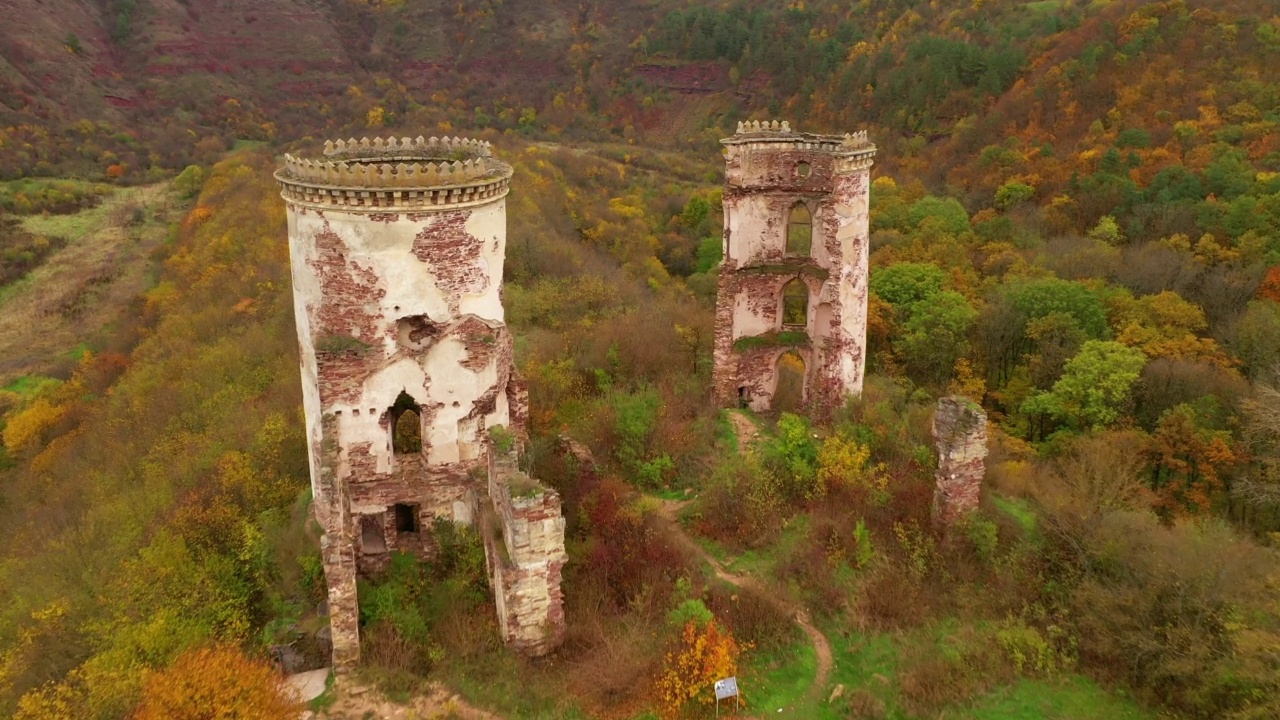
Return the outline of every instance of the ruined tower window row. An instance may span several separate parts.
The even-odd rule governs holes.
[[[799,202],[792,207],[788,216],[787,231],[786,254],[790,256],[808,256],[811,251],[813,229],[811,212],[803,202]]]

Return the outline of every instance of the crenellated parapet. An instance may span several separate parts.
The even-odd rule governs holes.
[[[835,158],[835,172],[851,172],[869,168],[876,153],[876,146],[870,142],[866,130],[840,135],[821,135],[794,131],[788,121],[774,121],[739,122],[734,136],[721,141],[729,150],[731,163],[738,153],[752,154],[763,152],[812,152],[825,154]]]
[[[407,138],[364,138],[358,141],[353,138],[348,140],[327,141],[324,146],[324,155],[335,160],[388,160],[430,157],[456,159],[460,156],[474,158],[491,157],[491,146],[488,142],[463,138],[424,138],[420,136],[414,139]]]
[[[459,138],[383,138],[325,142],[323,161],[285,155],[284,167],[275,174],[286,199],[303,205],[383,212],[394,209],[410,210],[487,202],[506,195],[513,172],[511,166],[493,157],[489,143]]]

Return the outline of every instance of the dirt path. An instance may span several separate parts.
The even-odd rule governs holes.
[[[673,537],[683,546],[689,549],[698,557],[710,564],[717,578],[737,587],[748,588],[756,591],[779,610],[791,616],[808,637],[815,650],[817,661],[817,671],[809,693],[811,699],[820,700],[825,691],[833,669],[833,657],[830,642],[822,632],[813,625],[807,612],[802,606],[780,597],[753,577],[736,574],[729,571],[716,559],[709,554],[686,533],[678,518],[679,513],[690,501],[662,500],[660,505],[659,514],[670,525]],[[730,419],[738,418],[749,427],[751,422],[737,413],[730,413]]]

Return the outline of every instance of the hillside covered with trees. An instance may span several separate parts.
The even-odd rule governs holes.
[[[324,587],[309,502],[283,208],[271,177],[279,154],[329,136],[466,134],[490,140],[514,168],[505,299],[520,369],[530,383],[534,468],[564,496],[570,558],[564,579],[571,636],[551,662],[527,663],[498,648],[473,535],[439,526],[441,558],[427,565],[402,562],[361,592],[368,681],[402,698],[439,679],[504,717],[700,717],[699,672],[740,675],[750,711],[820,718],[1271,718],[1280,715],[1280,17],[1267,0],[1074,1],[652,2],[357,1],[20,0],[4,6],[0,41],[0,314],[23,310],[58,330],[58,350],[0,360],[0,717],[165,717],[170,687],[209,677],[244,682],[244,718],[274,712],[266,649],[313,632]],[[817,133],[867,128],[880,149],[872,192],[870,371],[865,394],[831,417],[730,417],[709,403],[713,304],[721,241],[721,139],[742,119],[768,117]],[[982,404],[993,422],[983,511],[958,533],[943,537],[928,522],[936,460],[928,427],[933,401],[952,392]],[[802,606],[834,654],[830,687],[811,689],[820,661],[788,609]],[[550,450],[565,435],[593,451],[599,472],[562,466]],[[31,344],[17,331],[0,325],[6,348]],[[751,587],[731,586],[714,569],[755,579]],[[97,245],[96,266],[73,266]]]

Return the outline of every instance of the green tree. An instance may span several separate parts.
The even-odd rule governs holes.
[[[943,270],[935,265],[924,263],[899,263],[873,271],[870,278],[870,288],[878,297],[894,306],[900,314],[909,315],[911,310],[916,304],[933,298],[942,291],[945,274]]]
[[[1014,306],[1028,322],[1045,317],[1053,313],[1063,313],[1073,317],[1081,329],[1092,339],[1105,339],[1109,332],[1106,310],[1101,300],[1094,291],[1079,283],[1055,278],[1041,278],[1011,283],[1004,292],[1012,301]]]
[[[941,384],[949,380],[956,361],[965,354],[968,346],[968,337],[978,313],[963,295],[952,291],[945,291],[938,294],[926,303],[921,303],[903,327],[904,332],[895,344],[913,378],[926,383]]]
[[[1274,382],[1280,362],[1280,303],[1264,299],[1251,302],[1236,327],[1234,340],[1232,346],[1244,364],[1246,374],[1252,379]]]
[[[1146,363],[1145,355],[1140,351],[1115,342],[1090,340],[1083,345],[1080,352],[1066,364],[1063,375],[1048,393],[1036,393],[1023,404],[1023,412],[1029,414],[1044,413],[1066,423],[1077,429],[1103,429],[1118,420],[1131,400],[1133,387]]]
[[[908,213],[909,220],[913,226],[919,227],[927,222],[934,224],[943,231],[952,235],[960,235],[970,229],[968,214],[961,203],[953,198],[940,198],[933,196],[927,196],[912,204]]]
[[[995,207],[1002,210],[1007,209],[1034,197],[1036,193],[1036,188],[1026,183],[1011,181],[1000,186],[995,193],[994,202]]]

